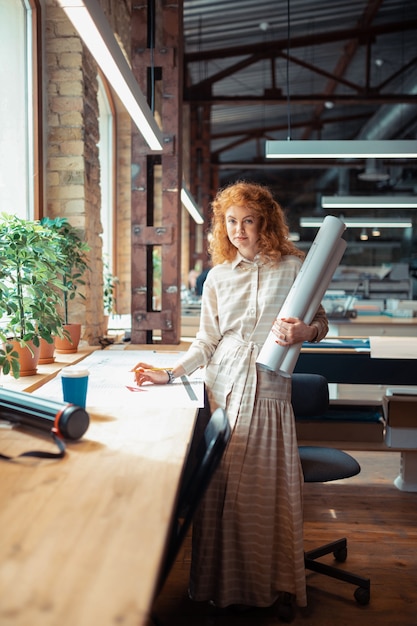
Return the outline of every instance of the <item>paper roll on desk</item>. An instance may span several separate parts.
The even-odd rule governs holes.
[[[341,238],[346,227],[341,220],[333,216],[326,216],[317,234],[286,299],[277,316],[278,318],[289,317],[296,317],[302,320],[307,324],[311,323],[313,319],[335,271],[343,256],[347,243]],[[290,346],[281,346],[276,343],[276,338],[271,330],[257,358],[257,363],[270,370],[284,374],[289,375],[293,372],[302,344],[294,344]]]

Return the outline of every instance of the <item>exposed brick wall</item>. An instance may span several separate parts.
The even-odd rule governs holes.
[[[102,270],[102,250],[100,210],[101,205],[100,188],[100,171],[97,145],[99,137],[97,91],[97,67],[91,56],[82,43],[65,14],[56,4],[54,0],[45,0],[45,73],[44,80],[46,87],[46,180],[44,213],[50,217],[65,216],[75,226],[80,229],[90,247],[89,260],[90,271],[86,277],[85,300],[78,298],[71,303],[70,317],[72,322],[81,322],[84,326],[83,338],[93,345],[97,344],[104,331]],[[130,119],[124,112],[118,118],[117,183],[116,197],[117,217],[116,231],[117,249],[122,251],[116,261],[116,269],[120,282],[117,295],[117,308],[119,313],[130,313]],[[103,0],[101,4],[120,41],[130,43],[130,23],[129,6],[123,0]]]

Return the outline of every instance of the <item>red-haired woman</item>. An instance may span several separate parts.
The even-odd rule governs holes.
[[[232,438],[218,470],[207,492],[193,526],[193,545],[189,596],[198,601],[210,601],[219,607],[238,606],[266,607],[274,604],[284,594],[294,596],[298,606],[306,606],[306,594],[302,518],[302,479],[291,399],[291,379],[256,365],[257,356],[272,328],[278,343],[283,346],[309,341],[319,342],[329,330],[324,309],[320,306],[310,326],[296,318],[276,318],[302,265],[304,255],[290,240],[288,228],[283,211],[265,186],[246,182],[237,182],[219,191],[212,205],[213,217],[210,250],[213,267],[208,274],[203,290],[200,326],[194,342],[170,372],[150,371],[145,363],[138,364],[137,383],[151,382],[162,385],[205,365],[205,382],[212,412],[219,406],[225,409],[232,427]]]

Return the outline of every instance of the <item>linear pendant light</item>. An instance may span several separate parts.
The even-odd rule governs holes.
[[[281,141],[273,140],[266,140],[266,158],[310,158],[413,158],[417,158],[417,141],[413,140],[295,140],[285,140]]]
[[[355,228],[371,228],[375,227],[382,228],[407,228],[412,226],[412,219],[396,218],[353,218],[343,217],[343,221],[346,225],[346,227]],[[300,218],[300,226],[306,228],[320,228],[324,218],[308,217]]]
[[[181,190],[181,199],[182,203],[191,216],[197,224],[204,224],[204,219],[200,213],[197,205],[193,197],[184,184]]]
[[[163,137],[136,79],[117,41],[104,13],[96,0],[58,0],[60,6],[65,12],[109,82],[112,86],[147,143],[151,150],[158,151],[163,150]]]
[[[417,209],[417,196],[322,196],[321,201],[321,206],[325,209],[348,209],[371,208],[379,209],[394,208],[408,208]]]

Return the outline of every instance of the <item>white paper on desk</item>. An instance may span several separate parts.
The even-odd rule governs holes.
[[[341,237],[345,229],[345,224],[339,219],[333,216],[326,216],[285,301],[278,314],[277,318],[288,317],[296,317],[309,324],[312,320],[346,248],[346,243]],[[280,371],[284,374],[291,374],[294,368],[301,348],[301,344],[283,347],[277,344],[275,335],[271,331],[258,356],[257,363],[273,371]]]
[[[400,359],[417,359],[417,337],[370,336],[369,338],[370,342],[370,354],[371,358]]]
[[[178,359],[181,353],[126,350],[127,351],[109,351],[105,350],[94,352],[81,362],[90,370],[87,397],[87,404],[86,409],[89,413],[106,414],[113,414],[122,407],[126,411],[140,412],[143,408],[159,406],[164,407],[204,407],[204,388],[202,372],[197,370],[192,376],[179,378],[170,385],[155,385],[149,384],[139,387],[135,384],[132,368],[139,362],[145,362],[157,367],[171,367]],[[62,393],[61,380],[59,375],[43,386],[34,393],[55,400],[62,401]]]

